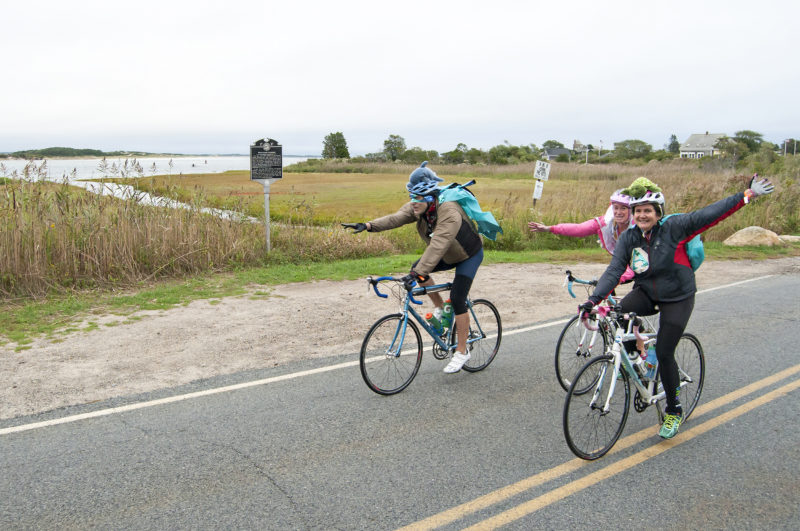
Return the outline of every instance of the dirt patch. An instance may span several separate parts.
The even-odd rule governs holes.
[[[292,361],[352,353],[354,361],[366,330],[379,316],[396,311],[397,305],[390,299],[380,299],[367,291],[365,280],[351,281],[326,281],[290,284],[270,288],[266,297],[264,288],[255,289],[251,295],[227,298],[217,302],[195,301],[188,306],[160,312],[140,312],[120,325],[113,316],[92,320],[101,324],[97,330],[72,334],[57,344],[39,340],[28,350],[18,352],[0,346],[0,381],[5,383],[0,392],[0,419],[30,414],[68,405],[79,404],[179,385],[199,379],[245,370],[276,366]],[[606,266],[599,264],[550,265],[546,264],[505,264],[480,267],[471,295],[491,299],[499,309],[505,329],[567,316],[585,299],[584,292],[577,290],[578,299],[571,299],[562,284],[566,268],[583,278],[598,277]],[[699,289],[772,274],[800,274],[800,256],[766,261],[706,261],[696,275]],[[436,281],[451,281],[452,275],[436,274]]]

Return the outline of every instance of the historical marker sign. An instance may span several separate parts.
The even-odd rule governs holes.
[[[282,146],[276,141],[272,139],[260,139],[250,146],[250,154],[251,180],[261,181],[264,191],[266,246],[267,252],[271,251],[269,198],[270,188],[270,184],[273,180],[282,179]]]
[[[272,139],[260,139],[250,146],[250,154],[251,180],[257,180],[278,179],[282,178],[282,146],[276,141]]]

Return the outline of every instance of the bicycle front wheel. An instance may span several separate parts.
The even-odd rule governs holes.
[[[607,349],[607,341],[602,329],[591,331],[584,326],[579,319],[579,315],[575,315],[564,327],[557,342],[555,353],[555,372],[560,385],[566,392],[569,388],[575,375],[594,354],[601,355],[605,354]]]
[[[502,326],[499,313],[495,306],[489,301],[484,299],[477,299],[472,301],[470,317],[470,325],[467,348],[470,353],[470,358],[462,368],[469,372],[476,372],[484,369],[493,361],[499,349],[502,335]],[[453,337],[457,336],[454,329]]]
[[[678,397],[683,409],[683,422],[688,419],[699,401],[704,382],[705,362],[702,347],[698,339],[692,334],[684,333],[679,340],[674,354],[678,369],[681,388]],[[658,406],[659,421],[663,423],[664,417],[662,401],[659,401]]]
[[[415,377],[421,364],[423,349],[423,345],[420,333],[415,323],[404,318],[402,314],[392,314],[379,319],[369,330],[362,344],[360,355],[360,366],[362,377],[369,388],[378,394],[389,395],[397,393],[405,389]]]
[[[594,358],[578,371],[566,397],[563,413],[563,428],[566,441],[571,451],[582,459],[593,460],[603,456],[611,449],[621,435],[627,419],[630,401],[630,387],[628,374],[621,370],[619,379],[614,378],[614,356],[607,355]]]

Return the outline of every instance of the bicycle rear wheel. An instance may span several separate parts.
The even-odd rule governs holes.
[[[468,341],[472,341],[467,348],[470,353],[470,358],[462,368],[469,372],[476,372],[484,369],[493,361],[499,349],[502,335],[502,326],[499,313],[495,306],[489,301],[484,299],[474,299],[472,303]],[[453,338],[457,337],[454,329]]]
[[[614,356],[604,355],[590,360],[577,374],[566,396],[563,414],[563,428],[566,441],[571,451],[582,459],[593,460],[603,456],[611,449],[621,435],[628,416],[630,401],[630,386],[628,374],[621,370],[621,379],[615,379],[613,374],[614,364]],[[605,412],[606,401],[609,407]]]
[[[377,321],[369,330],[362,344],[360,355],[360,366],[362,377],[370,389],[378,394],[387,395],[398,393],[407,387],[415,377],[421,364],[423,349],[423,345],[420,333],[415,323],[404,318],[402,314],[386,315]]]
[[[692,334],[684,333],[679,340],[675,350],[675,360],[678,366],[681,388],[679,396],[683,411],[683,422],[687,420],[697,405],[703,388],[705,367],[704,354],[699,340]],[[656,404],[660,423],[664,420],[663,406],[666,401],[662,400]]]
[[[602,329],[593,332],[583,326],[579,319],[579,315],[575,315],[563,328],[557,342],[555,353],[555,372],[560,385],[567,392],[575,375],[595,353],[599,355],[605,354],[607,349],[607,341]]]

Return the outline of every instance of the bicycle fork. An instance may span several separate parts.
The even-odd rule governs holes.
[[[388,358],[392,357],[396,359],[400,357],[408,322],[407,315],[406,318],[401,319],[395,331],[395,333],[391,343],[384,355]]]

